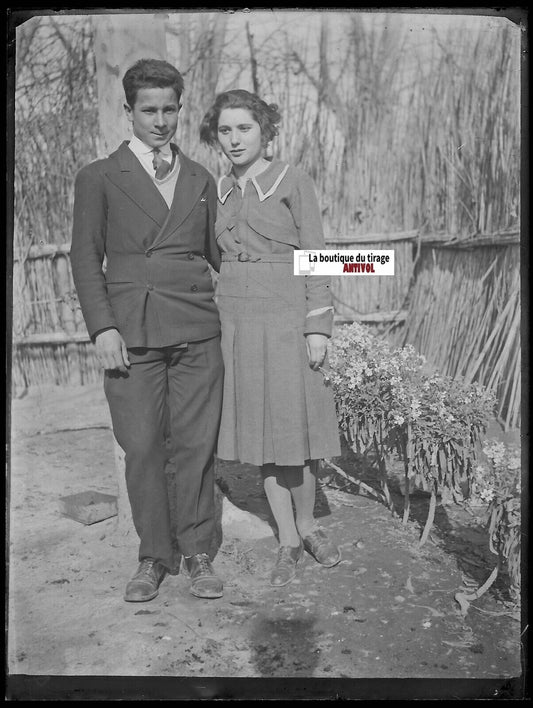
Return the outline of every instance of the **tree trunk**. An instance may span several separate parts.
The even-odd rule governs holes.
[[[146,14],[105,14],[92,17],[95,37],[95,52],[99,101],[100,157],[105,156],[117,148],[120,143],[130,135],[130,129],[123,107],[125,101],[122,80],[125,71],[137,60],[143,58],[167,59],[164,14]]]

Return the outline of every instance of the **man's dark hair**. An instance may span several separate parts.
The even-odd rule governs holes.
[[[134,107],[139,89],[146,88],[173,88],[179,101],[184,88],[184,84],[183,77],[177,69],[166,61],[154,59],[140,59],[127,70],[123,78],[122,82],[127,102],[131,109]]]

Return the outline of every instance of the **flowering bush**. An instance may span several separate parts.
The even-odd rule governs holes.
[[[492,414],[495,402],[493,395],[480,386],[425,371],[425,360],[410,346],[395,348],[374,336],[360,324],[342,326],[330,342],[330,371],[324,373],[334,390],[339,424],[349,443],[359,452],[373,448],[383,469],[386,455],[395,448],[403,458],[407,491],[404,521],[408,515],[409,485],[414,482],[432,493],[432,505],[423,536],[424,541],[431,525],[436,494],[444,489],[450,490],[455,499],[462,499],[471,481],[476,453],[476,445]]]
[[[474,471],[472,490],[472,497],[488,504],[486,520],[489,531],[489,549],[498,556],[499,560],[506,563],[510,580],[510,593],[517,600],[519,596],[520,584],[520,545],[521,523],[520,502],[521,482],[520,475],[521,469],[520,450],[515,446],[507,446],[502,442],[486,441],[483,446],[483,452],[487,460],[486,464],[477,465]]]
[[[510,496],[517,496],[520,492],[520,475],[521,465],[519,449],[515,446],[509,446],[502,442],[488,440],[483,443],[483,454],[488,462],[476,465],[472,481],[471,497],[489,504],[498,498],[506,498]]]
[[[468,493],[478,448],[477,444],[493,412],[494,397],[477,384],[466,384],[459,380],[439,375],[433,375],[422,380],[419,385],[421,389],[417,414],[411,413],[408,419],[408,442],[413,452],[409,457],[409,476],[428,490],[434,482],[441,489],[448,488],[457,501]]]
[[[332,338],[329,358],[331,369],[326,375],[334,390],[340,428],[359,449],[371,444],[374,433],[381,432],[380,439],[385,446],[393,444],[395,430],[404,425],[410,413],[417,415],[419,411],[419,402],[413,394],[417,381],[421,376],[425,360],[410,346],[393,350],[388,343],[373,336],[362,326],[355,323],[341,328],[336,336]]]
[[[410,346],[395,348],[374,336],[360,324],[342,326],[330,342],[330,370],[323,371],[326,381],[333,387],[339,425],[350,445],[358,452],[373,449],[377,455],[386,499],[391,504],[386,485],[385,459],[395,449],[404,461],[405,478],[404,523],[409,517],[409,485],[414,483],[431,492],[430,507],[420,543],[425,541],[433,522],[437,493],[447,490],[456,501],[480,500],[488,505],[487,516],[490,550],[498,555],[498,564],[487,583],[474,595],[462,595],[461,599],[479,597],[497,576],[501,561],[506,561],[511,582],[511,593],[517,597],[520,583],[520,460],[518,451],[496,441],[486,441],[481,448],[481,438],[493,414],[495,398],[481,386],[426,371],[425,360]],[[475,464],[482,453],[486,464]]]

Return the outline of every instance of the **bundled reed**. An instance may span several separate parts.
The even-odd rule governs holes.
[[[29,334],[43,332],[73,332],[86,331],[82,315],[77,302],[71,271],[70,260],[67,254],[56,254],[49,257],[27,258],[22,264],[17,258],[15,262],[17,269],[20,273],[19,278],[22,282],[14,297],[14,311],[18,315],[14,320],[13,332],[15,340]]]
[[[15,395],[34,385],[46,384],[59,385],[86,385],[99,382],[102,378],[102,371],[95,354],[94,346],[89,343],[75,343],[71,344],[59,344],[34,346],[28,345],[15,345],[13,355],[12,384]]]
[[[517,427],[520,421],[520,310],[519,245],[502,247],[494,246],[480,247],[473,250],[458,248],[423,248],[409,307],[406,326],[403,334],[405,343],[410,343],[444,374],[464,377],[467,382],[477,381],[496,393],[498,400],[498,414],[508,427]]]
[[[414,251],[412,239],[402,241],[397,240],[392,243],[386,241],[366,243],[358,240],[357,245],[345,246],[342,241],[334,242],[328,240],[326,245],[330,248],[356,248],[360,250],[394,250],[395,268],[395,275],[390,277],[358,276],[332,276],[331,288],[334,300],[335,311],[338,317],[348,320],[360,321],[362,315],[388,313],[389,320],[394,320],[395,313],[399,312],[405,303],[413,273]]]

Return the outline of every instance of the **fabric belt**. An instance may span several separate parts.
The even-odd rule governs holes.
[[[253,257],[243,251],[241,254],[222,254],[221,260],[224,262],[233,262],[256,263],[294,263],[294,258],[293,254],[268,255],[260,257]]]

